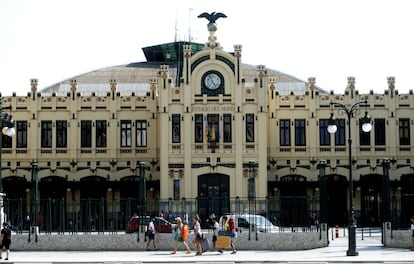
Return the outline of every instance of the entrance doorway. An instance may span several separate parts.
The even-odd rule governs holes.
[[[347,204],[347,190],[348,182],[345,176],[338,175],[327,175],[327,190],[328,224],[331,226],[339,225],[340,226],[345,226],[348,222],[347,217],[348,213]]]
[[[210,215],[214,214],[217,218],[225,213],[230,213],[229,186],[229,176],[222,174],[215,173],[211,174],[206,174],[198,176],[198,214],[202,220],[201,225],[202,223],[203,228],[208,228],[210,223],[207,220],[209,219]]]
[[[409,175],[405,175],[401,176],[401,187],[402,185],[401,192],[401,222],[403,227],[408,228],[410,227],[410,220],[409,222],[410,217],[414,214],[414,174],[407,174]]]
[[[307,204],[306,185],[306,177],[298,175],[288,175],[281,177],[280,181],[281,187],[281,207],[282,215],[281,224],[285,226],[303,226],[308,223],[307,214],[308,208]]]
[[[370,174],[368,175],[361,176],[361,212],[363,212],[361,216],[362,224],[364,226],[380,226],[381,216],[381,198],[382,184],[381,175],[375,174]]]

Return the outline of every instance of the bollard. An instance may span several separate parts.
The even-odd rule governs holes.
[[[335,237],[338,238],[339,238],[339,227],[337,224],[335,227]]]

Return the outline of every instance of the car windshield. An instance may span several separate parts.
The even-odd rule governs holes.
[[[251,224],[254,224],[260,226],[272,226],[272,224],[267,218],[257,215],[248,215],[250,216],[246,216],[246,218],[240,218],[239,219],[240,222],[240,219],[244,219],[242,220],[241,221],[243,222],[247,221],[248,222]]]

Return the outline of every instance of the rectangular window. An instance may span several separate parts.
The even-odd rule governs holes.
[[[61,121],[56,121],[56,147],[59,148],[66,148],[67,146],[67,121],[63,120],[59,120]]]
[[[27,127],[27,121],[17,121],[16,124],[16,130],[17,128],[16,135],[16,147],[19,148],[27,148],[27,132],[28,134]]]
[[[283,119],[279,121],[279,125],[280,141],[280,146],[289,146],[291,145],[290,138],[290,119]]]
[[[173,184],[173,192],[174,200],[180,200],[180,180],[178,179],[174,179]]]
[[[92,142],[91,144],[92,138],[92,121],[90,120],[82,120],[81,123],[81,147],[84,148],[91,148],[92,146]]]
[[[407,118],[401,118],[403,119],[399,119],[399,144],[402,145],[410,145],[410,130],[409,119]]]
[[[106,120],[97,120],[96,123],[96,147],[106,147],[107,145],[107,124]]]
[[[172,117],[172,143],[180,143],[181,141],[180,133],[181,131],[181,118],[180,114],[173,114]]]
[[[226,143],[231,143],[232,141],[232,115],[230,114],[223,114],[223,142]]]
[[[360,122],[364,119],[359,119],[359,133],[360,145],[363,146],[370,146],[371,144],[370,135],[372,134],[369,132],[365,132],[362,130],[362,126],[363,122]]]
[[[147,147],[147,121],[145,120],[136,120],[136,147]]]
[[[6,135],[2,133],[1,132],[2,140],[2,147],[5,148],[11,148],[12,146],[12,137]]]
[[[201,114],[195,114],[194,119],[195,117],[195,126],[194,135],[195,143],[203,143],[203,115]]]
[[[52,121],[41,121],[41,147],[44,148],[51,148],[52,146]]]
[[[2,147],[5,148],[12,148],[12,137],[6,135],[2,133],[1,132],[2,140]]]
[[[386,132],[385,123],[385,119],[374,119],[374,125],[375,141],[375,145],[378,146],[385,146],[386,144]]]
[[[305,119],[295,119],[295,146],[306,146],[306,126]]]
[[[132,145],[132,129],[131,120],[121,120],[121,147],[131,147]]]
[[[255,141],[254,124],[254,114],[246,114],[246,141],[247,143],[251,143]]]
[[[346,145],[344,144],[346,143],[345,140],[346,135],[345,130],[346,132],[345,123],[345,119],[338,119],[336,120],[337,130],[335,134],[335,145],[340,146]]]
[[[319,134],[320,146],[330,146],[330,134],[327,129],[329,120],[327,119],[322,119],[320,120],[319,121]]]
[[[219,142],[220,138],[220,133],[219,118],[219,114],[208,114],[207,117],[206,126],[208,142]]]

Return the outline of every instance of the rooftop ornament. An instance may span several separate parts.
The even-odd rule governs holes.
[[[220,18],[226,18],[228,17],[224,14],[219,12],[219,13],[214,12],[210,13],[204,12],[197,17],[200,18],[205,18],[210,21],[209,22],[207,25],[208,31],[213,32],[215,32],[217,29],[216,20]]]

